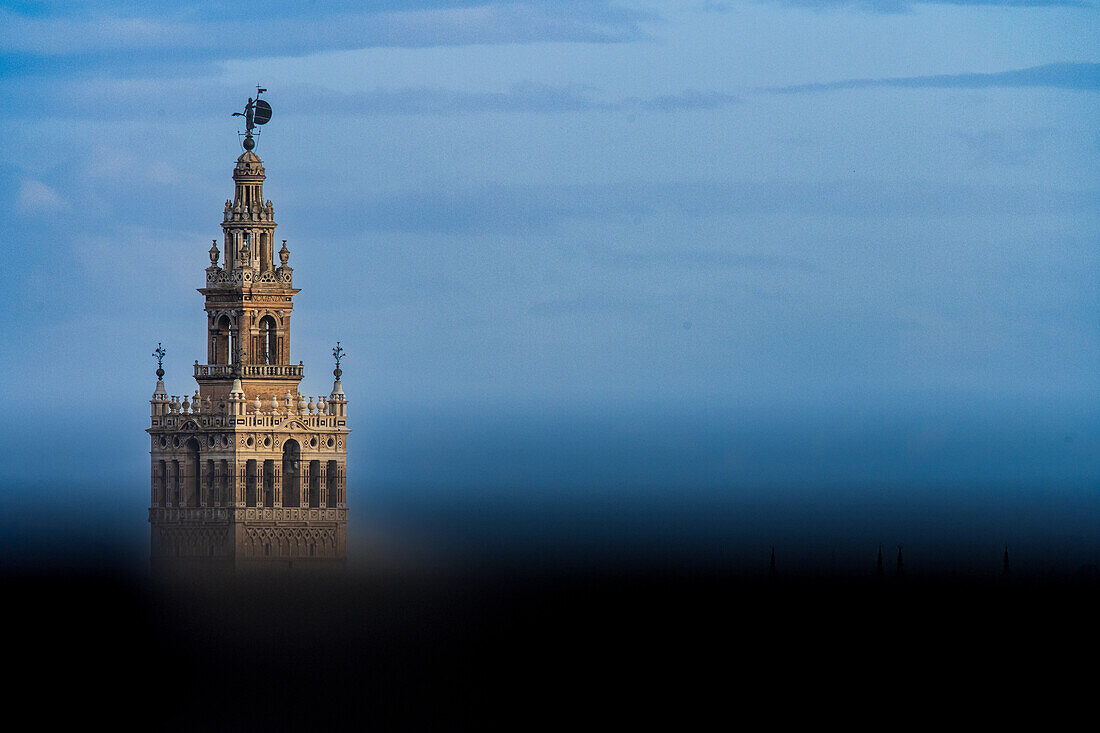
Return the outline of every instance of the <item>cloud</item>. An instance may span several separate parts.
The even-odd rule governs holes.
[[[53,188],[39,181],[31,179],[22,182],[18,191],[15,204],[18,211],[29,215],[50,214],[71,209],[69,203],[61,198]]]
[[[45,75],[56,73],[90,75],[103,68],[149,74],[151,69],[170,72],[181,64],[201,69],[206,62],[233,59],[304,55],[326,51],[384,47],[420,47],[548,42],[618,43],[642,37],[642,23],[653,18],[652,14],[619,6],[610,0],[587,0],[569,3],[507,2],[450,2],[447,7],[425,8],[420,3],[336,4],[309,5],[309,13],[288,4],[257,4],[211,13],[209,7],[191,4],[170,13],[139,15],[133,2],[91,11],[66,4],[52,4],[50,13],[24,13],[0,9],[0,69]]]
[[[146,157],[140,157],[131,151],[100,144],[93,147],[83,163],[81,173],[87,179],[94,181],[104,181],[133,183],[139,181],[147,181],[159,184],[168,184],[179,178],[177,172],[168,164],[162,160],[150,160]]]
[[[301,201],[319,221],[338,222],[349,231],[392,231],[457,234],[534,234],[558,231],[566,222],[579,220],[598,221],[632,220],[671,213],[683,217],[757,216],[790,213],[868,219],[919,217],[1015,216],[1059,212],[1084,212],[1096,209],[1100,192],[1088,189],[1056,189],[1031,185],[970,185],[923,181],[894,182],[882,181],[816,182],[783,181],[662,182],[579,185],[488,185],[463,189],[429,189],[382,194],[350,202],[333,200],[330,191],[318,191],[318,199]]]
[[[824,10],[834,8],[855,8],[872,12],[887,13],[906,12],[916,5],[949,5],[969,7],[1040,8],[1049,7],[1096,8],[1096,2],[1089,0],[757,0],[761,2],[815,10]],[[724,12],[732,8],[735,3],[707,0],[702,9]]]
[[[762,91],[781,93],[798,93],[870,88],[938,88],[961,89],[1014,88],[1053,88],[1080,91],[1100,91],[1100,63],[1085,63],[1061,62],[1020,69],[989,73],[969,73],[900,77],[854,79],[766,88]]]
[[[514,85],[504,92],[462,92],[436,88],[381,89],[370,92],[345,94],[315,87],[288,90],[288,95],[294,97],[299,111],[327,110],[326,114],[363,116],[403,114],[444,115],[489,112],[566,112],[592,110],[599,111],[672,111],[692,109],[715,109],[739,103],[739,97],[726,93],[691,90],[652,97],[601,98],[594,87],[579,85],[552,85],[527,82]]]
[[[1017,166],[1028,164],[1036,160],[1057,134],[1052,127],[1011,130],[961,131],[955,134],[980,161],[995,164]]]
[[[722,92],[690,90],[647,97],[604,98],[595,87],[580,85],[551,85],[525,81],[502,91],[471,92],[429,87],[409,87],[345,93],[313,85],[288,85],[278,88],[278,113],[280,117],[299,114],[315,115],[322,109],[327,117],[367,117],[401,115],[426,115],[445,116],[491,112],[512,113],[551,113],[591,111],[673,112],[683,110],[718,109],[739,103],[740,97]],[[71,80],[50,79],[32,87],[0,81],[0,93],[12,102],[0,110],[0,118],[138,119],[170,116],[172,120],[226,117],[226,110],[237,106],[240,90],[217,81],[196,79],[174,82],[171,97],[166,95],[163,81],[135,79]]]

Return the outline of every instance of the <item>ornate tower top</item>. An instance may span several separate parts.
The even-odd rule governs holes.
[[[246,119],[246,134],[242,143],[245,150],[236,160],[233,171],[234,191],[232,200],[225,200],[222,224],[223,242],[214,241],[208,252],[210,261],[206,271],[206,286],[200,290],[206,298],[209,336],[207,364],[196,364],[196,374],[203,396],[219,397],[236,393],[238,383],[250,396],[259,392],[264,401],[296,391],[304,372],[302,363],[291,363],[290,321],[293,310],[293,298],[299,291],[293,287],[293,268],[289,266],[290,251],[284,239],[279,250],[274,247],[276,226],[273,203],[264,197],[265,168],[261,159],[254,151],[256,127],[270,120],[270,106],[258,97],[265,89],[259,87],[256,99],[250,98],[243,112],[233,113]]]

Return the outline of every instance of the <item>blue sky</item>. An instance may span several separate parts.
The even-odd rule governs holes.
[[[261,83],[275,112],[257,146],[298,283],[293,357],[307,363],[306,394],[327,393],[331,344],[339,338],[348,352],[344,381],[358,429],[351,456],[364,489],[388,487],[526,487],[539,496],[569,487],[703,486],[727,499],[760,485],[821,487],[814,500],[828,504],[840,487],[997,486],[1077,491],[1100,480],[1098,325],[1100,6],[1094,2],[963,1],[470,2],[176,3],[171,11],[140,3],[17,2],[0,5],[0,233],[5,243],[0,397],[24,414],[5,423],[3,438],[52,486],[109,474],[140,502],[146,473],[144,435],[156,342],[165,342],[169,392],[191,392],[190,363],[203,354],[202,278],[239,148],[233,113]],[[26,464],[7,463],[0,481],[21,482]]]

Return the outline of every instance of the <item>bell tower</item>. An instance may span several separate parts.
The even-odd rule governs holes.
[[[270,120],[271,108],[258,96],[244,107],[247,133],[233,171],[234,195],[223,210],[221,250],[216,239],[210,247],[205,279],[206,359],[194,362],[195,391],[193,397],[168,396],[164,385],[163,348],[158,344],[157,386],[151,401],[151,498],[150,502],[151,556],[154,569],[176,566],[281,567],[339,565],[346,559],[346,503],[347,403],[340,381],[343,350],[337,343],[334,387],[328,396],[306,397],[298,389],[305,375],[303,362],[291,363],[290,323],[295,294],[286,239],[276,252],[274,206],[264,196],[265,169],[254,149],[253,128]]]

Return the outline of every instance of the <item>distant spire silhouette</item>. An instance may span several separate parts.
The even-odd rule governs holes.
[[[1007,578],[1010,574],[1010,569],[1008,549],[1006,544],[1004,549],[1003,560],[1003,575]]]
[[[880,578],[884,576],[884,565],[883,561],[882,546],[880,542],[878,549],[876,568],[876,575]]]
[[[769,578],[774,578],[776,575],[776,560],[775,555],[774,544],[771,548],[771,552],[769,566]]]
[[[902,545],[898,544],[898,549],[895,576],[899,578],[903,576],[904,572],[903,560],[902,553]]]

